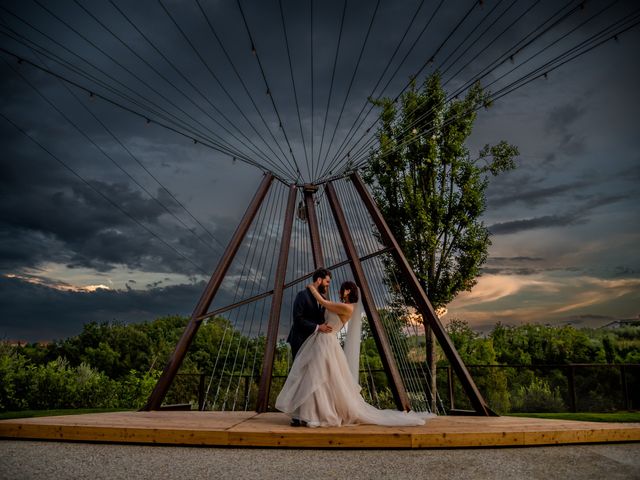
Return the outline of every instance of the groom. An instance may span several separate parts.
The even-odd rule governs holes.
[[[317,331],[324,333],[331,333],[332,329],[329,325],[324,324],[324,308],[320,306],[307,287],[296,295],[293,306],[293,319],[292,326],[287,341],[290,344],[294,361],[297,354],[304,341],[311,335]],[[326,296],[331,279],[331,274],[329,270],[323,268],[319,268],[313,273],[312,280],[319,293]],[[302,426],[299,419],[293,418],[291,422],[291,426]]]
[[[293,323],[287,341],[291,347],[294,360],[301,346],[308,337],[317,331],[324,333],[330,333],[333,329],[329,326],[324,324],[324,308],[320,306],[313,296],[309,289],[306,288],[297,294],[293,306]],[[314,272],[312,279],[313,283],[319,292],[325,297],[331,280],[331,274],[329,270],[321,268]]]

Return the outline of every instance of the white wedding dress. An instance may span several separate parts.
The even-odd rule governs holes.
[[[310,427],[343,426],[362,424],[372,424],[388,426],[410,426],[423,425],[426,419],[436,415],[428,413],[405,412],[394,410],[380,410],[366,403],[360,393],[360,387],[355,381],[344,353],[337,338],[337,333],[327,334],[316,332],[305,341],[298,352],[285,383],[276,401],[275,408],[306,423]],[[326,310],[325,315],[325,322],[333,328],[333,332],[339,332],[342,327],[342,322],[336,314]]]

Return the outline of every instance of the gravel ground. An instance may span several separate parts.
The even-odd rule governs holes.
[[[0,479],[190,479],[211,478],[258,479],[262,480],[295,478],[302,479],[422,479],[564,479],[640,479],[640,443],[622,444],[488,449],[453,449],[412,451],[402,450],[317,450],[206,448],[0,440]]]

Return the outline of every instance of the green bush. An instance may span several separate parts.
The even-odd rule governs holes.
[[[34,367],[29,364],[26,358],[18,354],[10,347],[3,342],[0,346],[0,411],[15,411],[29,408],[29,404],[28,400],[32,395],[32,382],[30,381],[31,373]]]
[[[561,412],[566,410],[564,403],[560,394],[559,388],[551,389],[548,382],[543,379],[533,378],[530,384],[526,386],[520,386],[512,396],[511,401],[512,411],[517,412]]]
[[[123,408],[133,408],[138,409],[144,406],[154,387],[160,375],[160,371],[151,371],[143,373],[132,370],[118,382],[116,382],[117,386],[118,398],[115,406]]]
[[[66,359],[59,358],[44,365],[32,366],[28,369],[31,373],[29,395],[25,397],[30,409],[86,408],[110,408],[116,406],[116,400],[113,387],[114,382],[100,372],[83,363],[76,367],[71,367]]]
[[[84,363],[74,367],[64,358],[60,357],[45,364],[34,365],[16,349],[6,344],[0,344],[0,412],[7,411],[88,408],[138,408],[144,405],[156,382],[160,372],[154,371],[143,373],[132,370],[124,377],[119,380],[112,380],[107,375]]]

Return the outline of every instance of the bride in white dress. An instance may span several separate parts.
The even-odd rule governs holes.
[[[358,382],[360,324],[363,311],[357,286],[352,282],[344,282],[339,290],[342,303],[331,302],[324,299],[312,284],[307,287],[316,299],[325,309],[325,323],[331,326],[334,332],[338,332],[350,319],[353,324],[349,326],[345,347],[347,354],[342,349],[335,333],[326,334],[316,331],[304,342],[295,358],[288,377],[276,401],[275,408],[306,423],[310,427],[341,426],[361,424],[372,424],[390,426],[408,426],[423,425],[426,419],[436,415],[429,413],[405,412],[394,410],[380,410],[366,403],[360,393]]]

